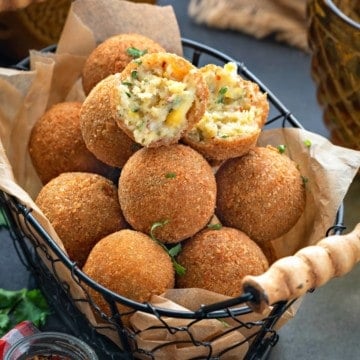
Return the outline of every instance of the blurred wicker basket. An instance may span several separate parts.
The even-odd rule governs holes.
[[[359,70],[360,58],[360,16],[358,2],[353,0],[337,1],[312,0],[308,2],[308,10],[309,28],[308,35],[309,45],[312,51],[312,62],[311,67],[312,75],[317,85],[317,92],[318,100],[324,111],[323,119],[330,132],[331,140],[336,144],[355,149],[360,149],[360,74]]]
[[[40,49],[57,42],[59,38],[69,10],[71,4],[71,0],[54,0],[38,1],[5,1],[0,7],[1,12],[0,17],[0,56],[7,59],[10,62],[15,62],[22,58],[28,56],[29,49]]]

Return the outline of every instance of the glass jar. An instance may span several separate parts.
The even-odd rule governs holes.
[[[308,43],[312,52],[311,73],[317,87],[317,98],[324,111],[323,121],[330,132],[331,139],[335,144],[355,149],[360,150],[360,11],[359,0],[308,0],[307,5],[308,33]]]
[[[58,332],[39,332],[21,339],[12,346],[5,355],[4,360],[44,360],[48,359],[67,360],[99,360],[94,350],[84,342],[71,335]]]

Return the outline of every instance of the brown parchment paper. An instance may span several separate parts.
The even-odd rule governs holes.
[[[88,54],[95,48],[96,44],[117,33],[126,32],[137,32],[149,36],[160,43],[170,52],[182,54],[180,35],[173,9],[168,6],[163,7],[146,4],[139,4],[118,0],[77,0],[73,3],[56,52],[46,54],[36,51],[30,53],[31,71],[19,71],[0,68],[0,188],[7,193],[16,197],[25,205],[32,209],[35,216],[55,241],[62,247],[62,243],[46,218],[36,206],[34,200],[42,185],[32,165],[27,146],[31,130],[36,121],[51,105],[61,101],[77,100],[81,101],[85,98],[80,81],[81,70]],[[324,235],[327,229],[333,224],[337,210],[360,166],[360,152],[335,146],[322,136],[298,129],[263,130],[258,145],[271,144],[275,146],[285,143],[288,155],[298,163],[301,173],[307,180],[307,204],[304,214],[294,228],[286,235],[273,241],[271,245],[277,257],[293,254],[299,248],[318,242]],[[202,304],[208,304],[223,300],[224,296],[196,289],[173,290],[152,299],[152,303],[169,308],[194,310]],[[62,263],[56,262],[56,269],[60,279],[70,284],[70,292],[73,298],[83,299],[85,295],[82,288],[73,279],[69,270]],[[164,343],[163,332],[156,333],[144,331],[138,337],[139,343],[148,349]],[[212,339],[219,331],[219,324],[215,322],[202,322],[195,329],[196,333]],[[131,318],[134,328],[149,329],[156,319],[147,314],[137,313]],[[237,331],[214,344],[214,348],[219,349],[243,338],[247,333]],[[180,360],[198,355],[200,350],[190,346],[172,349],[178,353]],[[76,304],[94,326],[99,324],[88,303],[80,301]],[[290,308],[277,325],[280,326],[295,315],[297,306]],[[104,334],[120,345],[116,332],[111,330],[102,330]],[[169,350],[165,347],[163,352],[157,353],[160,358],[165,358]],[[250,314],[247,319],[259,319],[259,314]],[[310,140],[312,144],[309,148],[304,145],[304,140]],[[247,349],[247,344],[243,344],[243,349]]]

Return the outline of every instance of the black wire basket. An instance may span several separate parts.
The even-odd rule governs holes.
[[[91,279],[73,262],[66,255],[33,215],[32,210],[23,205],[15,198],[0,190],[0,204],[8,222],[10,234],[13,240],[20,259],[33,275],[48,301],[71,332],[92,345],[99,355],[99,359],[155,359],[163,346],[183,346],[191,344],[200,349],[199,355],[192,359],[220,359],[231,353],[236,358],[236,354],[246,353],[240,358],[249,359],[266,359],[279,337],[276,330],[277,324],[292,303],[284,301],[273,305],[268,315],[251,319],[252,309],[246,304],[258,301],[252,293],[244,293],[229,300],[200,307],[194,311],[177,311],[157,307],[149,303],[139,303],[123,297],[105,288]],[[223,65],[229,61],[237,62],[239,74],[244,78],[256,82],[262,91],[267,93],[271,111],[265,128],[278,127],[303,127],[300,123],[265,85],[241,63],[212,48],[187,39],[182,39],[184,56],[197,66],[202,66],[208,63]],[[150,350],[142,348],[137,340],[142,331],[135,331],[123,325],[123,316],[139,311],[155,316],[158,320],[157,330],[165,331],[173,340]],[[193,330],[201,321],[231,319],[233,325],[211,340],[195,338]],[[247,334],[220,351],[215,351],[214,340],[221,341],[221,337],[230,335],[236,332]],[[102,295],[109,305],[109,312],[104,313],[91,298],[85,287],[90,287]],[[342,206],[338,212],[334,226],[329,229],[326,235],[342,232],[343,211]],[[82,311],[85,306],[89,307],[99,320],[101,325],[94,325]],[[29,70],[29,59],[25,59],[14,67],[24,70]],[[73,294],[71,283],[75,283],[85,296],[79,297]],[[184,319],[181,326],[170,325],[168,319]],[[59,265],[69,273],[69,282],[59,273]],[[120,313],[117,304],[125,305],[131,310],[126,313]],[[43,51],[54,51],[54,46]],[[178,340],[177,333],[181,335]]]

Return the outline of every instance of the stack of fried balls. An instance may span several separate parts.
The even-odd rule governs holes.
[[[304,211],[307,192],[297,164],[276,147],[258,147],[257,141],[268,116],[269,102],[256,83],[244,79],[238,74],[236,64],[231,62],[222,66],[211,64],[198,68],[181,56],[169,53],[160,45],[145,36],[133,33],[113,36],[100,44],[87,59],[82,75],[85,98],[83,102],[62,102],[50,107],[34,126],[29,142],[29,153],[43,186],[35,201],[48,219],[61,240],[69,258],[96,282],[131,300],[145,302],[171,288],[202,288],[229,296],[240,296],[241,279],[246,275],[259,275],[268,269],[270,262],[262,249],[263,244],[282,236],[294,226]],[[106,309],[105,301],[96,291],[88,290],[100,308]],[[178,248],[177,254],[169,250]]]

